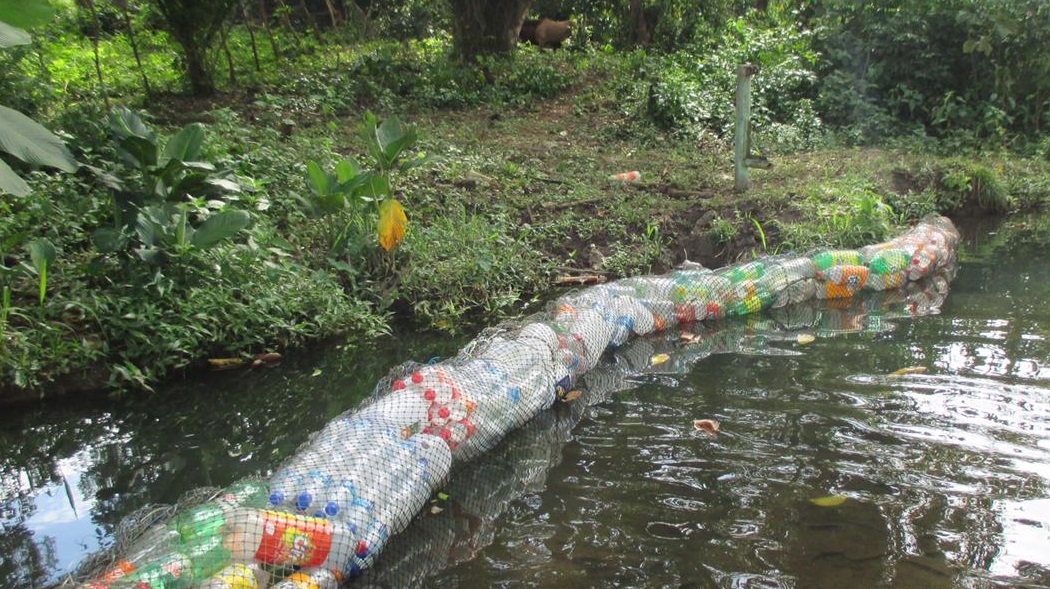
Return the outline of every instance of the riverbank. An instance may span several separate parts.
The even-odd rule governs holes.
[[[828,134],[810,149],[767,154],[773,167],[752,171],[752,189],[742,195],[733,190],[732,154],[725,136],[677,132],[642,123],[599,89],[612,78],[591,72],[552,96],[517,104],[387,110],[419,133],[412,154],[432,156],[427,165],[398,173],[396,195],[408,215],[408,231],[393,254],[377,248],[367,208],[322,215],[304,205],[313,198],[305,167],[310,160],[329,170],[348,155],[369,161],[359,112],[328,114],[317,108],[294,108],[275,95],[225,94],[205,103],[172,96],[153,105],[156,127],[166,130],[201,121],[208,132],[203,155],[242,186],[223,201],[251,213],[251,227],[207,251],[171,248],[160,263],[132,244],[122,253],[99,254],[90,229],[106,213],[105,177],[87,173],[38,179],[49,198],[19,205],[14,218],[36,218],[59,249],[39,305],[40,273],[20,275],[5,310],[1,400],[24,400],[59,394],[146,390],[165,380],[185,378],[216,367],[246,370],[260,354],[293,354],[309,342],[340,336],[361,345],[391,332],[393,325],[463,334],[537,308],[538,302],[567,287],[630,275],[663,273],[687,260],[714,267],[753,257],[823,247],[854,247],[884,240],[930,212],[952,217],[1019,212],[1050,202],[1050,164],[1007,154],[947,156],[913,143],[882,149],[842,147]],[[46,202],[71,202],[75,194],[84,202],[57,215],[34,210]],[[7,254],[8,266],[32,267],[29,255]],[[190,218],[206,218],[213,201],[200,200]],[[639,171],[635,181],[612,180],[617,173]]]

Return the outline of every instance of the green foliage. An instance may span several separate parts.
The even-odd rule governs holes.
[[[758,65],[759,73],[752,82],[752,121],[755,143],[767,152],[783,152],[812,147],[821,138],[822,126],[810,99],[816,79],[817,54],[811,47],[811,33],[792,25],[770,29],[742,17],[728,24],[715,48],[697,47],[662,56],[650,56],[639,71],[630,76],[648,81],[644,106],[638,111],[658,126],[691,136],[702,136],[707,133],[730,137],[734,126],[736,71],[739,64],[750,63]]]
[[[199,160],[205,136],[204,126],[196,123],[185,126],[162,144],[136,113],[118,106],[110,115],[110,125],[117,151],[132,177],[128,180],[122,179],[121,169],[106,177],[112,188],[113,227],[96,229],[92,239],[102,253],[116,252],[126,248],[132,236],[137,238],[136,254],[149,263],[162,263],[172,257],[185,257],[192,249],[206,249],[232,237],[248,225],[250,218],[245,211],[225,209],[225,201],[207,199],[239,191],[239,185],[217,171],[213,164]],[[191,221],[191,214],[206,218],[195,227]]]
[[[16,110],[0,105],[0,152],[7,153],[31,166],[47,166],[70,172],[76,171],[78,165],[62,140],[39,124]],[[0,5],[0,49],[29,44],[32,37],[20,27],[30,27],[47,22],[52,17],[52,9],[45,0],[32,0],[19,2],[17,6],[9,0],[1,0]],[[23,197],[30,192],[30,187],[6,162],[0,159],[0,191]]]
[[[1019,135],[1031,135],[1045,128],[1050,96],[1050,63],[1045,49],[1050,43],[1050,6],[1040,0],[898,0],[875,3],[859,3],[848,0],[835,0],[814,6],[812,20],[820,32],[819,47],[827,58],[826,72],[822,78],[819,109],[829,122],[846,128],[851,139],[863,143],[902,133],[929,134],[946,142],[949,148],[1001,148]]]
[[[466,321],[483,313],[489,315],[508,312],[544,287],[550,263],[530,244],[531,232],[518,227],[515,220],[505,215],[496,214],[485,216],[471,214],[461,207],[453,207],[414,230],[406,239],[405,252],[414,263],[407,267],[398,287],[398,297],[412,303],[412,309],[418,319],[435,327],[454,332],[462,330]]]

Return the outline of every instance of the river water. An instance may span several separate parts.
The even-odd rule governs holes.
[[[938,314],[907,316],[925,308],[912,301],[860,301],[703,328],[632,341],[588,376],[586,396],[540,415],[483,458],[456,469],[441,497],[387,547],[376,568],[349,586],[498,587],[846,588],[853,587],[1050,587],[1050,264],[1050,216],[1015,218],[1001,225],[964,227],[963,261]],[[152,504],[171,504],[196,488],[225,485],[245,475],[264,476],[322,425],[366,396],[389,368],[400,361],[452,356],[467,341],[442,338],[392,340],[368,351],[331,345],[287,359],[277,368],[218,374],[202,383],[175,385],[145,400],[62,400],[8,410],[0,420],[0,587],[41,587],[60,582],[92,552],[112,544],[124,517]],[[693,427],[697,418],[719,421],[715,434]]]

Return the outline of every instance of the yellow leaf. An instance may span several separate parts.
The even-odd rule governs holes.
[[[399,201],[391,198],[383,201],[379,207],[379,218],[377,226],[379,244],[388,252],[393,250],[402,240],[406,232],[408,220],[403,208]]]
[[[842,504],[847,500],[847,496],[837,495],[833,495],[829,496],[811,499],[810,502],[817,506],[826,507],[834,507]]]
[[[814,335],[804,333],[798,335],[796,339],[800,345],[805,345],[811,343],[816,340]]]
[[[573,401],[577,399],[582,395],[582,391],[578,390],[573,390],[568,392],[562,397],[562,401],[568,403]]]
[[[899,376],[911,374],[918,374],[927,372],[927,367],[923,366],[912,366],[903,368],[890,373],[890,376]]]
[[[212,358],[208,359],[209,365],[215,370],[221,370],[233,368],[244,364],[244,359],[240,358]]]
[[[651,359],[651,365],[656,366],[662,364],[666,362],[670,359],[670,355],[663,353],[654,355]]]

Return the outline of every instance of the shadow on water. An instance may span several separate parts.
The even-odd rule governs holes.
[[[1050,270],[1041,261],[1050,251],[1050,216],[967,230],[961,266],[946,302],[930,293],[907,300],[875,300],[811,307],[631,341],[585,378],[582,398],[541,414],[487,455],[456,469],[445,490],[384,552],[376,567],[350,585],[384,587],[849,587],[1050,587],[1050,349],[1044,335],[1050,331]],[[322,425],[367,395],[390,367],[404,360],[452,356],[466,340],[420,340],[414,336],[374,350],[343,350],[333,345],[287,360],[278,369],[219,374],[202,384],[178,385],[151,399],[47,403],[1,419],[2,493],[0,576],[9,587],[40,587],[59,580],[90,552],[111,544],[124,517],[151,503],[173,503],[196,487],[225,485],[243,476],[265,475]],[[699,418],[717,419],[722,427],[714,436],[692,427]],[[810,500],[832,496],[842,503],[824,508]],[[908,366],[924,366],[927,372],[890,376]],[[941,305],[940,314],[913,318],[931,306]]]

